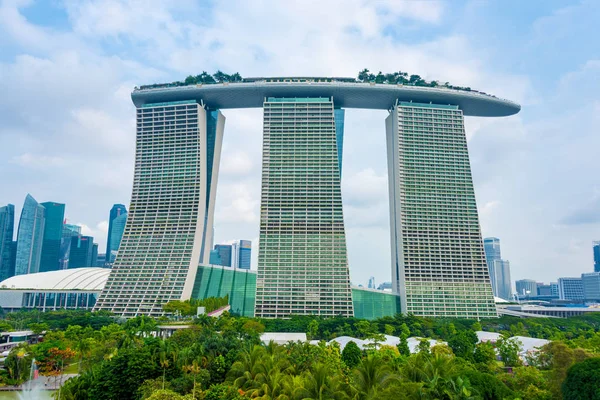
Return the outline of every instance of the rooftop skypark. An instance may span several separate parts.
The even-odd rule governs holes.
[[[190,75],[183,81],[147,85],[143,85],[135,90],[140,90],[198,85],[259,82],[259,81],[270,82],[336,82],[390,84],[423,87],[444,88],[463,91],[472,91],[477,92],[469,87],[453,86],[449,82],[441,83],[438,81],[427,81],[419,75],[409,73],[401,71],[390,73],[383,73],[380,71],[376,74],[371,73],[368,69],[364,69],[358,73],[357,78],[339,77],[282,77],[260,78],[244,78],[237,72],[230,75],[219,70],[212,75],[204,71],[200,74],[195,76]]]

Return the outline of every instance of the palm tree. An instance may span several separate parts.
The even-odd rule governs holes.
[[[390,384],[400,378],[397,375],[393,374],[389,366],[380,358],[370,355],[368,357],[361,360],[361,362],[354,371],[353,377],[354,387],[357,391],[360,399],[376,399],[378,390],[384,389]]]
[[[196,386],[196,380],[197,376],[200,372],[202,369],[197,360],[193,360],[193,362],[189,365],[184,365],[183,367],[183,371],[189,373],[193,374],[193,390],[192,395],[194,399],[196,398],[195,394]]]
[[[303,377],[304,383],[303,387],[296,392],[295,395],[302,394],[302,399],[320,400],[329,399],[345,399],[349,398],[348,394],[343,390],[339,377],[333,372],[331,368],[324,364],[318,363],[309,371],[305,372]]]
[[[229,380],[233,380],[233,384],[237,387],[243,389],[250,387],[254,383],[258,370],[258,366],[262,361],[262,360],[265,355],[264,347],[256,345],[251,351],[244,351],[240,356],[239,360],[233,364],[229,372]]]

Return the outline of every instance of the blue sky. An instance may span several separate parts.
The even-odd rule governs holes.
[[[425,0],[347,1],[221,1],[217,2],[175,1],[16,1],[0,1],[0,204],[13,203],[19,210],[27,192],[40,201],[66,202],[69,222],[85,225],[84,232],[95,236],[101,249],[105,248],[108,211],[113,203],[128,204],[131,190],[134,149],[134,109],[129,96],[134,85],[183,79],[186,75],[219,69],[247,76],[290,75],[355,76],[359,70],[406,71],[434,79],[471,87],[517,101],[524,107],[518,115],[500,119],[466,118],[466,128],[483,235],[500,237],[503,257],[511,261],[512,279],[531,278],[548,282],[560,276],[574,276],[592,269],[591,241],[600,239],[600,46],[600,1],[507,0],[445,1]],[[343,193],[351,275],[354,283],[365,283],[372,274],[378,282],[390,280],[390,252],[384,130],[385,111],[347,110],[345,127]],[[257,238],[260,185],[261,133],[261,110],[225,110],[226,125],[215,221],[217,242]]]

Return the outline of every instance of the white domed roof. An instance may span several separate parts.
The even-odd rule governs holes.
[[[78,268],[13,276],[1,282],[0,283],[0,289],[24,289],[47,290],[94,290],[98,291],[103,289],[110,273],[110,269],[104,268],[91,268]]]

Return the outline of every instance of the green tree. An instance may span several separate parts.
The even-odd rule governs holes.
[[[248,399],[248,397],[240,393],[235,387],[225,384],[217,384],[215,385],[211,385],[210,388],[203,392],[203,400],[239,400]]]
[[[361,351],[357,344],[353,341],[349,341],[346,345],[343,350],[341,356],[343,361],[348,367],[353,368],[360,363],[361,359]]]
[[[429,340],[424,338],[421,338],[417,346],[417,353],[419,354],[426,355],[430,355],[431,353],[431,346]]]
[[[319,324],[317,320],[313,318],[308,325],[308,330],[307,332],[310,340],[311,339],[312,340],[317,338],[319,329]]]
[[[362,82],[365,82],[369,80],[369,70],[366,68],[359,72],[358,76],[358,80]]]
[[[522,343],[517,339],[512,337],[502,336],[496,343],[499,354],[506,367],[515,367],[523,364],[519,355]]]
[[[410,350],[408,344],[407,339],[403,334],[401,337],[400,335],[400,340],[397,346],[400,355],[405,356],[410,356]]]
[[[575,400],[600,400],[600,358],[590,358],[575,364],[568,370],[567,375],[562,385],[562,394],[564,399]]]
[[[362,359],[360,364],[353,370],[353,385],[361,399],[377,399],[379,392],[383,390],[393,382],[398,381],[398,376],[392,373],[391,368],[380,358],[371,354]]]
[[[478,341],[477,335],[471,330],[464,330],[457,332],[448,340],[448,344],[456,356],[464,358],[468,360],[472,359],[475,348]]]
[[[489,342],[481,342],[475,346],[475,350],[473,356],[473,360],[477,363],[489,364],[496,361],[496,353],[493,344]]]

